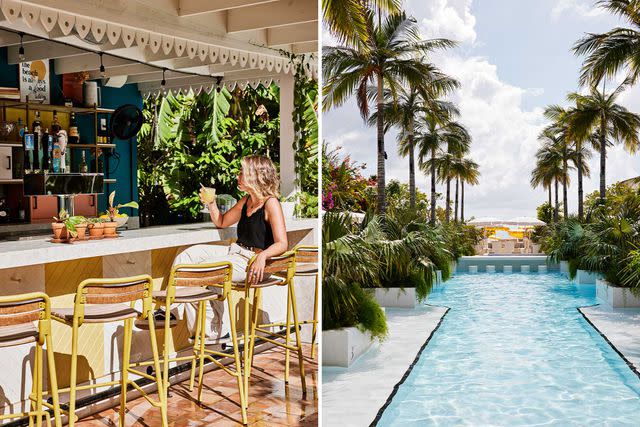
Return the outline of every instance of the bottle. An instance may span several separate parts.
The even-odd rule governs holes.
[[[26,217],[25,211],[22,200],[19,200],[18,209],[18,217],[20,221],[24,221]]]
[[[31,157],[33,152],[34,144],[33,139],[35,135],[28,133],[28,129],[26,125],[25,125],[22,133],[23,137],[24,164],[25,173],[28,174],[32,172],[32,159]]]
[[[51,152],[52,148],[50,141],[49,131],[47,127],[41,137],[42,155],[42,171],[45,172],[49,171],[50,169]]]
[[[20,140],[21,142],[23,139],[24,133],[24,129],[21,118],[19,118],[17,122],[17,126]]]
[[[35,114],[35,118],[32,127],[32,131],[34,140],[33,161],[33,169],[35,173],[40,172],[40,167],[41,163],[40,160],[41,156],[40,147],[40,143],[42,131],[42,124],[40,118],[40,113],[36,110]]]
[[[78,125],[76,119],[75,113],[71,112],[70,122],[68,136],[68,143],[72,144],[76,144],[80,142],[80,137],[78,129]]]
[[[51,131],[53,135],[57,135],[57,134],[61,129],[61,127],[58,121],[57,113],[58,112],[54,110],[53,113],[53,119],[51,127]]]
[[[82,173],[87,173],[88,171],[88,166],[86,162],[85,152],[86,151],[82,150],[81,155],[81,162],[79,168],[79,172]]]
[[[61,173],[61,150],[59,145],[58,140],[57,134],[52,135],[53,139],[52,146],[52,169],[54,173]]]

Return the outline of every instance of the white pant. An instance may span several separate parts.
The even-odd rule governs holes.
[[[183,264],[198,264],[229,261],[233,264],[232,281],[237,282],[244,282],[246,275],[246,271],[249,260],[255,255],[252,251],[243,248],[236,244],[231,244],[230,246],[212,245],[197,245],[189,247],[176,256],[172,265]],[[206,306],[205,334],[209,342],[215,341],[228,335],[230,331],[228,321],[225,321],[226,301],[210,301]],[[197,304],[182,304],[190,333],[194,335],[196,330]],[[212,289],[220,293],[221,289],[212,287]],[[174,312],[175,317],[181,317],[178,313]]]

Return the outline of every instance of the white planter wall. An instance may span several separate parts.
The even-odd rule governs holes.
[[[601,276],[597,273],[585,270],[578,269],[574,281],[578,284],[595,284],[597,279]]]
[[[323,366],[329,366],[348,367],[353,363],[372,346],[374,341],[369,333],[364,333],[355,327],[351,327],[342,329],[322,331],[322,362]]]
[[[596,279],[596,295],[599,302],[611,308],[640,308],[640,298],[631,293],[631,291],[627,288],[617,287],[613,286],[603,279]]]
[[[569,262],[567,261],[560,261],[560,274],[568,278],[569,276]]]
[[[416,304],[416,295],[415,288],[375,288],[373,295],[380,306],[384,307],[407,308],[415,308]]]

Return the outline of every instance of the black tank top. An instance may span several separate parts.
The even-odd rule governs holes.
[[[264,206],[269,199],[258,209],[250,216],[247,215],[247,207],[249,198],[247,198],[242,209],[240,219],[237,226],[237,243],[247,247],[253,247],[261,249],[266,249],[274,243],[273,233],[270,225],[265,219]]]

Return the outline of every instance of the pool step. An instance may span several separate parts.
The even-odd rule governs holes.
[[[473,274],[478,273],[478,266],[476,265],[469,265],[468,268],[468,272]]]
[[[538,273],[547,273],[548,269],[547,271],[547,266],[545,265],[539,265],[538,268]]]
[[[511,274],[513,271],[513,266],[511,265],[507,265],[503,266],[503,272],[509,274]]]
[[[496,271],[496,266],[494,265],[487,265],[486,268],[486,272],[489,273],[495,273]]]
[[[521,268],[521,272],[524,273],[529,273],[530,271],[530,265],[522,265]]]

